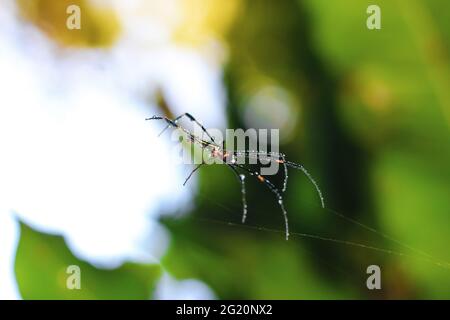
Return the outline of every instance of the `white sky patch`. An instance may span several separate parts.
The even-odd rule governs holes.
[[[165,272],[159,282],[152,298],[158,300],[165,300],[169,299],[178,300],[212,300],[217,298],[211,289],[206,285],[200,281],[193,279],[178,280],[172,277]]]
[[[158,259],[166,250],[169,235],[155,220],[161,212],[172,212],[187,206],[190,196],[189,189],[182,186],[188,168],[173,166],[170,160],[171,146],[168,139],[157,138],[160,126],[143,119],[158,112],[156,107],[148,104],[147,87],[149,92],[161,85],[177,113],[189,112],[213,125],[219,125],[223,107],[220,68],[205,64],[194,51],[180,49],[169,43],[159,48],[150,49],[141,43],[122,41],[110,51],[67,51],[64,55],[56,54],[54,45],[32,27],[17,23],[12,12],[2,7],[0,21],[0,89],[0,151],[0,221],[10,221],[0,224],[0,233],[6,240],[0,242],[0,284],[3,298],[18,298],[12,270],[18,226],[11,221],[11,212],[40,231],[63,235],[74,255],[98,266],[114,268],[125,261],[151,262]]]

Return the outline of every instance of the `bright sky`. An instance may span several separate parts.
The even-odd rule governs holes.
[[[0,298],[19,298],[13,274],[14,254],[19,235],[16,221],[12,218],[13,214],[43,232],[62,234],[75,255],[98,266],[114,267],[125,261],[155,261],[164,253],[170,236],[155,220],[162,210],[173,211],[189,204],[194,181],[187,187],[181,186],[189,168],[173,165],[169,159],[172,145],[168,138],[156,138],[161,126],[143,119],[159,112],[147,99],[158,86],[164,89],[175,113],[190,112],[211,127],[224,126],[221,122],[224,105],[220,66],[208,63],[193,49],[182,48],[168,41],[171,23],[155,22],[152,30],[159,30],[155,46],[140,36],[142,27],[148,19],[133,19],[123,10],[126,29],[116,46],[107,51],[73,51],[63,56],[57,54],[54,45],[33,27],[18,22],[8,0],[0,5],[0,149]],[[194,292],[193,297],[210,299],[214,294],[196,279],[178,283],[167,275],[163,279],[158,290],[160,298],[180,297],[179,292]],[[141,1],[133,1],[132,7]]]

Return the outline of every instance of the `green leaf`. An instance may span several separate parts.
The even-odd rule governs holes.
[[[24,299],[149,299],[161,274],[161,267],[157,265],[126,263],[115,269],[103,269],[97,268],[86,262],[78,259],[71,253],[62,237],[38,232],[21,221],[21,235],[15,262],[15,271],[20,293]],[[73,273],[66,273],[69,265],[77,265],[80,269],[81,289],[67,289],[66,281]]]
[[[374,180],[376,189],[377,203],[380,208],[380,218],[385,230],[389,234],[415,249],[414,251],[401,249],[412,255],[402,258],[404,272],[408,274],[409,278],[414,279],[414,284],[421,288],[421,295],[429,299],[439,299],[450,296],[450,275],[448,265],[450,258],[448,230],[450,219],[448,213],[450,202],[448,195],[450,190],[448,181],[450,173],[448,169],[442,168],[436,165],[432,166],[421,155],[393,150],[381,156],[375,169]],[[443,263],[443,267],[438,266],[437,263]]]

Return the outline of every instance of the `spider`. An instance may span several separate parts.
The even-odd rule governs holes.
[[[246,173],[257,178],[258,181],[266,186],[275,195],[283,215],[285,224],[285,232],[286,240],[289,240],[289,231],[287,211],[284,206],[282,194],[286,191],[288,178],[288,167],[290,167],[301,170],[307,177],[314,186],[320,199],[322,208],[325,207],[321,190],[316,182],[305,168],[300,164],[285,160],[285,155],[281,153],[271,152],[245,150],[241,151],[226,151],[223,145],[219,145],[200,122],[198,122],[190,113],[184,113],[172,120],[163,116],[153,116],[144,120],[164,120],[167,124],[161,132],[159,136],[170,127],[178,129],[185,133],[190,142],[198,145],[212,157],[218,160],[232,170],[241,185],[242,205],[243,210],[242,215],[242,223],[245,223],[247,215],[247,208],[245,182]],[[268,179],[259,172],[248,168],[237,162],[238,157],[258,159],[269,162],[274,161],[284,166],[284,176],[282,188],[278,188]],[[192,122],[199,126],[209,139],[210,141],[203,140],[178,124],[178,121],[184,117],[188,118]],[[183,183],[183,187],[196,171],[206,164],[202,162],[191,171]]]

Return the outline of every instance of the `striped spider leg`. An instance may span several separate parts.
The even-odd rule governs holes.
[[[285,230],[286,240],[288,240],[289,236],[289,232],[288,221],[287,212],[284,206],[282,194],[278,188],[269,180],[261,175],[258,171],[253,171],[247,168],[240,164],[234,164],[231,166],[235,166],[245,171],[252,176],[255,176],[260,182],[265,184],[269,189],[272,192],[276,195],[279,204],[282,211],[285,223]]]
[[[282,190],[283,194],[286,191],[288,178],[288,172],[287,165],[285,159],[285,155],[281,153],[270,152],[260,151],[240,150],[242,151],[235,151],[234,154],[237,157],[245,157],[249,159],[254,159],[258,160],[258,159],[269,162],[274,161],[280,164],[283,164],[284,174],[283,186]]]
[[[221,147],[216,143],[214,139],[208,132],[193,116],[188,113],[185,113],[172,120],[166,117],[157,116],[153,116],[144,120],[163,120],[168,123],[165,128],[160,132],[158,136],[160,136],[164,133],[167,128],[172,127],[179,129],[186,134],[191,142],[198,144],[204,148],[208,146],[213,146],[219,148]],[[202,130],[209,138],[212,142],[205,141],[194,135],[186,129],[178,124],[178,121],[184,116],[185,116],[200,127]]]
[[[284,205],[282,194],[286,190],[288,175],[288,167],[292,167],[303,171],[303,172],[315,187],[321,201],[321,204],[324,209],[324,200],[320,189],[315,181],[306,169],[302,165],[286,160],[285,155],[281,153],[260,151],[251,151],[246,150],[242,151],[237,151],[233,153],[235,158],[242,156],[249,158],[259,159],[265,161],[274,161],[284,166],[284,178],[282,191],[280,190],[268,179],[258,172],[249,169],[240,164],[235,163],[231,164],[245,171],[251,175],[256,177],[258,181],[265,184],[269,189],[272,192],[276,195],[278,202],[282,211],[285,223],[285,228],[286,240],[288,240],[289,232],[287,212]]]
[[[293,162],[287,161],[284,154],[275,152],[253,151],[244,150],[233,152],[237,157],[241,156],[251,158],[261,159],[265,161],[274,161],[280,164],[283,164],[284,170],[284,176],[283,187],[282,192],[285,192],[287,186],[288,172],[288,166],[302,171],[314,186],[318,195],[320,199],[322,208],[325,208],[324,198],[320,189],[317,183],[303,165]]]

